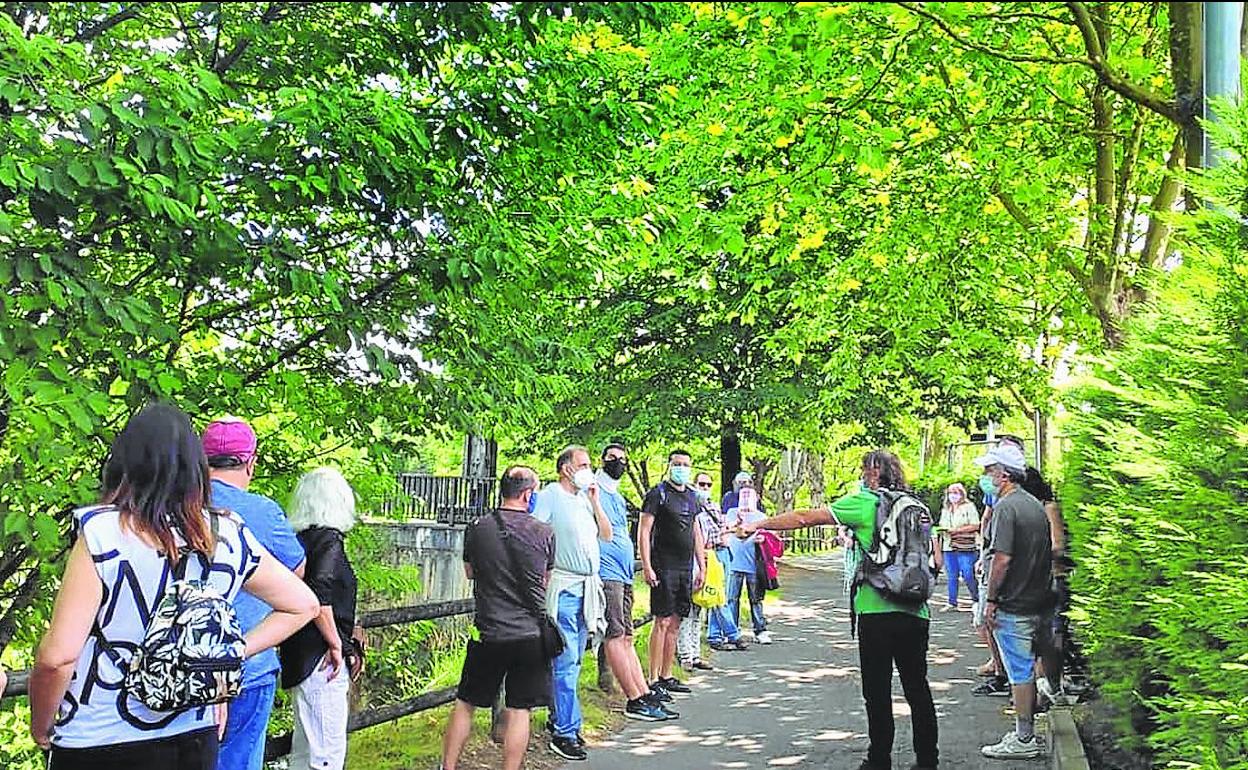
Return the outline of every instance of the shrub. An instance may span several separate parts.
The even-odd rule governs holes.
[[[1078,568],[1073,579],[1075,621],[1103,695],[1120,716],[1120,730],[1153,751],[1159,763],[1178,768],[1248,768],[1248,640],[1248,434],[1248,351],[1243,330],[1248,327],[1248,296],[1238,222],[1227,214],[1247,199],[1248,177],[1241,155],[1197,184],[1211,205],[1182,222],[1184,264],[1160,279],[1155,305],[1137,316],[1123,348],[1106,357],[1069,400],[1074,412],[1065,491]],[[1245,115],[1241,111],[1221,138],[1241,150]]]

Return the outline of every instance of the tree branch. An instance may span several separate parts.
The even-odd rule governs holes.
[[[243,37],[238,40],[230,51],[222,58],[214,63],[213,70],[218,75],[222,75],[232,67],[245,52],[252,42],[253,38]],[[260,18],[260,25],[268,25],[278,17],[279,3],[270,3]],[[218,29],[223,24],[223,20],[218,17]]]
[[[1185,167],[1185,130],[1180,126],[1173,141],[1163,181],[1151,204],[1149,224],[1144,245],[1139,258],[1139,266],[1146,269],[1155,268],[1164,257],[1170,233],[1170,227],[1164,220],[1165,214],[1172,211],[1183,189],[1182,172]]]
[[[1067,3],[1084,40],[1089,58],[1032,55],[1011,53],[976,43],[955,31],[946,20],[915,3],[897,3],[905,9],[934,23],[960,47],[1013,63],[1033,63],[1057,65],[1079,65],[1090,68],[1107,88],[1177,124],[1181,123],[1181,115],[1177,106],[1148,89],[1129,80],[1109,67],[1105,59],[1090,15],[1084,3],[1074,2]]]
[[[1092,66],[1088,60],[1079,58],[1053,57],[1023,54],[1016,54],[992,48],[973,42],[954,31],[950,24],[938,15],[928,11],[916,3],[900,2],[898,5],[915,14],[924,17],[935,24],[959,46],[1000,59],[1017,63],[1034,63],[1058,65],[1074,65]]]
[[[283,350],[270,362],[253,370],[245,376],[242,384],[244,388],[254,384],[280,364],[290,360],[322,339],[330,332],[331,326],[325,326],[301,339]],[[384,279],[357,300],[356,304],[363,306],[383,296],[400,280],[414,272],[420,263],[414,259],[409,267],[397,271]]]
[[[93,25],[77,33],[74,38],[75,42],[85,43],[90,41],[114,27],[126,21],[137,17],[142,7],[138,5],[133,5],[100,21]]]
[[[1110,68],[1106,60],[1106,55],[1100,43],[1100,38],[1086,4],[1082,2],[1066,2],[1067,6],[1070,10],[1083,39],[1089,59],[1080,61],[1096,72],[1101,83],[1118,94],[1166,118],[1177,125],[1182,125],[1182,118],[1178,107],[1145,87],[1132,82]]]

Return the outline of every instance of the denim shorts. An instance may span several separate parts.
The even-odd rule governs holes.
[[[1034,679],[1035,660],[1043,648],[1043,639],[1040,635],[1048,635],[1050,624],[1047,615],[1021,615],[998,611],[996,615],[996,626],[993,633],[998,645],[1008,678],[1011,685],[1020,685],[1032,683]]]

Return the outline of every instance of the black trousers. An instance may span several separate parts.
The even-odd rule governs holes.
[[[218,730],[214,727],[166,738],[80,749],[52,748],[50,770],[215,770],[218,752]]]
[[[938,731],[936,713],[927,677],[927,654],[929,642],[929,621],[906,613],[859,614],[857,626],[863,693],[867,713],[870,744],[868,760],[872,765],[883,770],[890,768],[895,729],[892,705],[892,673],[895,666],[899,675],[905,698],[910,707],[913,730],[913,745],[917,764],[922,767],[936,767],[938,763]]]

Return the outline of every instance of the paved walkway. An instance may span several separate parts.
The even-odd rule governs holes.
[[[658,724],[632,723],[612,739],[591,745],[589,762],[567,764],[567,770],[632,770],[649,765],[657,770],[712,769],[740,770],[785,767],[855,770],[867,749],[866,721],[860,694],[856,641],[851,639],[839,555],[801,558],[782,574],[782,596],[767,603],[769,625],[776,642],[769,646],[754,645],[747,652],[715,653],[716,670],[691,677],[692,695],[678,696],[674,707],[683,715],[679,720]],[[996,741],[1014,722],[1004,711],[1009,699],[972,697],[968,691],[977,680],[973,669],[987,657],[970,630],[970,613],[934,614],[929,678],[938,709],[942,768],[986,768],[990,770],[1040,770],[1044,761],[999,762],[982,758],[979,746]],[[894,676],[894,709],[898,722],[893,758],[894,769],[905,770],[914,762],[908,709]]]

